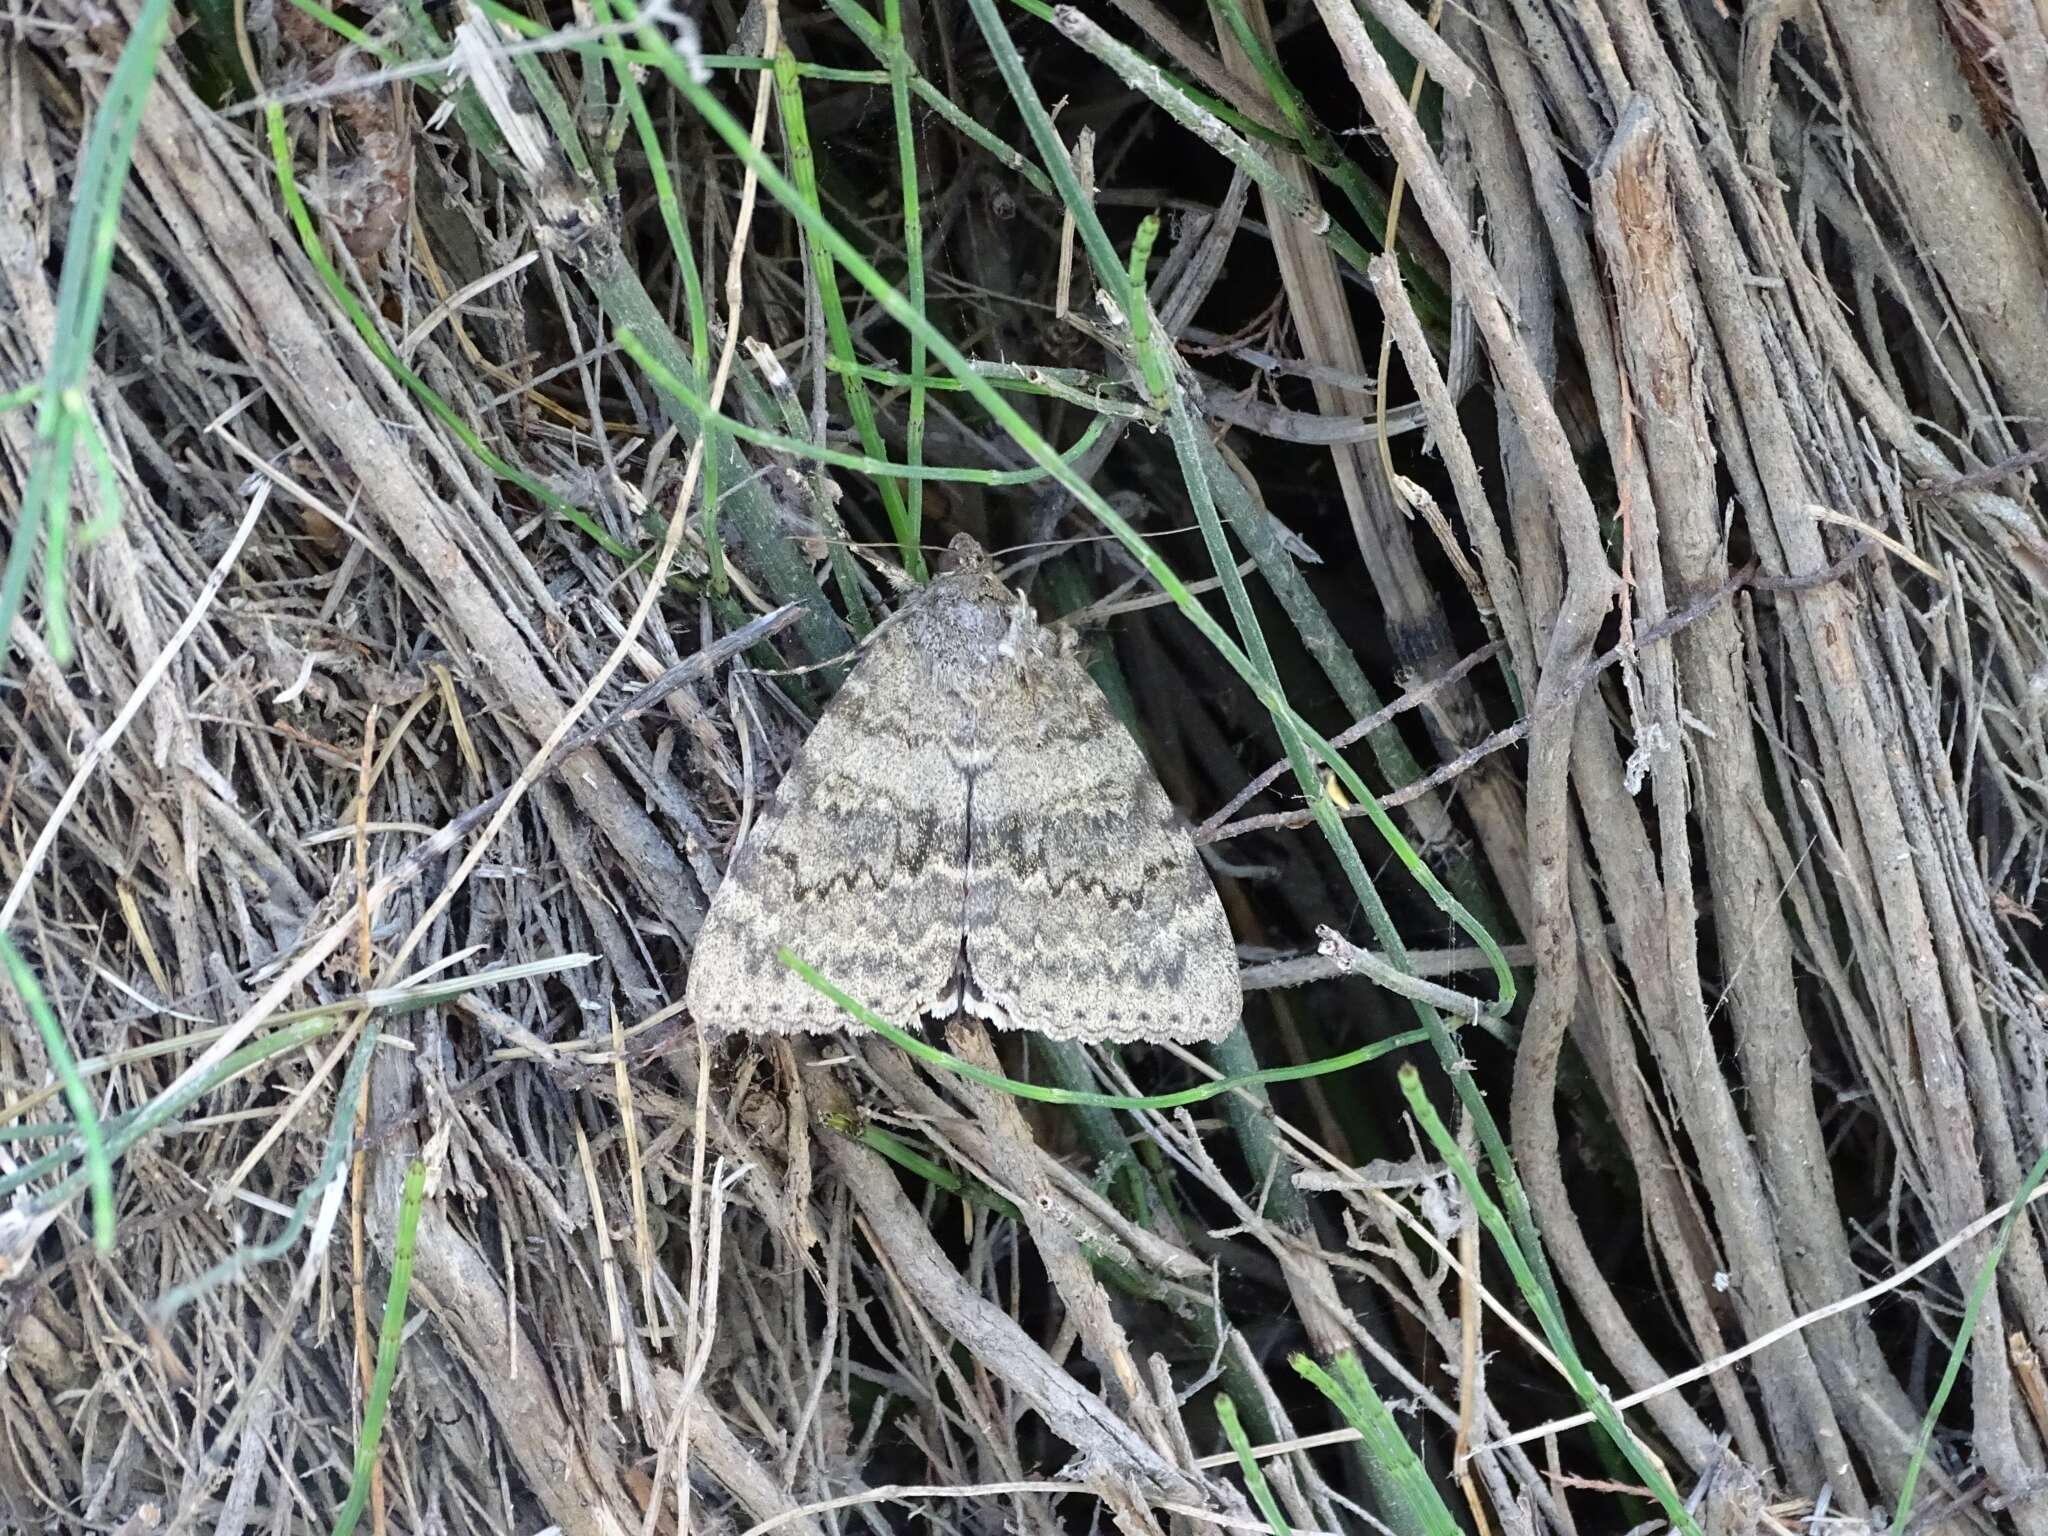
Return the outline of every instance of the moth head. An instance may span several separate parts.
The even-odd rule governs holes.
[[[993,576],[994,565],[992,561],[976,540],[969,534],[963,532],[955,534],[948,544],[946,554],[940,566],[942,574],[969,577]]]

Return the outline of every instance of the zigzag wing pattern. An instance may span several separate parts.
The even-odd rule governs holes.
[[[920,670],[904,636],[884,629],[825,712],[720,885],[693,952],[686,998],[694,1017],[709,1031],[824,1032],[848,1028],[847,1016],[776,958],[783,945],[849,993],[897,1024],[908,1024],[947,994],[960,943],[967,805],[967,787],[949,761],[945,731],[933,729],[932,700],[916,685]]]
[[[1058,652],[1041,657],[1025,683],[994,698],[976,723],[1000,747],[972,782],[966,949],[970,977],[988,1018],[1057,1038],[1206,1040],[1223,1036],[1240,1021],[1241,999],[1233,940],[1220,901],[1186,830],[1142,754],[1077,661]]]

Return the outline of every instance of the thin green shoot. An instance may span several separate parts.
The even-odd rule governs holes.
[[[921,318],[927,311],[919,165],[911,111],[910,62],[900,0],[884,0],[884,30],[902,194],[907,300]],[[907,403],[905,458],[912,467],[922,464],[926,419],[926,347],[915,330],[910,341],[910,395]],[[908,525],[914,543],[921,535],[923,512],[923,482],[914,479],[907,482],[903,491]]]
[[[682,212],[682,204],[663,144],[620,33],[612,29],[606,36],[605,55],[655,185],[658,211],[683,283],[693,382],[702,386],[710,377],[710,330],[705,293],[693,242]],[[722,596],[730,588],[723,547],[718,530],[718,485],[722,423],[700,415],[700,430],[707,436],[700,473],[702,480],[700,523],[712,590]],[[619,21],[608,0],[596,0],[593,16],[613,29]]]
[[[844,398],[858,438],[868,456],[879,461],[887,456],[870,393],[854,366],[858,361],[831,250],[813,240],[809,242],[813,287],[822,310],[830,354],[852,371],[842,372]],[[796,192],[811,210],[822,216],[815,161],[803,106],[801,85],[794,71],[794,56],[785,45],[777,57],[776,86]],[[909,507],[894,478],[880,478],[875,483],[905,567],[912,579],[922,584],[928,575]]]
[[[1292,1536],[1292,1527],[1281,1510],[1243,1427],[1234,1400],[1226,1393],[1218,1393],[1214,1403],[1217,1419],[1231,1448],[1238,1458],[1238,1465],[1252,1499],[1274,1536]]]
[[[357,1109],[382,1027],[375,1019],[360,1024],[360,1034],[335,1100],[322,1162],[313,1179],[305,1186],[278,1234],[265,1243],[240,1245],[194,1279],[164,1292],[153,1308],[158,1322],[166,1323],[185,1305],[231,1281],[248,1269],[270,1261],[290,1251],[309,1222],[315,1203],[335,1180],[345,1178]]]
[[[902,66],[907,86],[947,124],[1041,194],[1051,197],[1054,189],[1043,172],[1022,153],[1000,139],[913,68],[906,57]],[[834,14],[874,56],[894,71],[887,31],[855,0],[826,0]]]
[[[617,345],[663,391],[670,394],[701,423],[714,421],[735,438],[797,458],[856,471],[869,476],[916,480],[973,483],[991,487],[1027,485],[1044,481],[1050,472],[1040,467],[1011,470],[908,464],[835,449],[709,412],[706,397],[660,363],[641,338],[629,329],[621,328],[614,333]],[[1101,419],[1091,422],[1073,448],[1060,456],[1065,463],[1079,462],[1109,425]]]
[[[703,283],[674,178],[668,163],[663,137],[656,127],[621,37],[615,30],[606,37],[606,54],[623,103],[628,108],[656,190],[657,208],[684,286],[684,308],[688,323],[692,365],[696,380],[707,382],[710,374],[710,331]],[[609,27],[618,25],[608,0],[596,0],[594,12]],[[707,443],[707,459],[714,457]]]
[[[194,1100],[272,1058],[298,1048],[332,1031],[331,1021],[306,1022],[265,1037],[231,1054],[190,1089],[106,1120],[103,1126],[109,1162],[116,1161],[143,1137],[168,1121]],[[82,1155],[82,1144],[67,1144],[0,1177],[0,1199]],[[41,1209],[52,1209],[67,1203],[91,1184],[92,1170],[83,1167],[37,1197]]]
[[[112,1178],[112,1163],[93,1101],[61,1027],[36,975],[9,936],[0,931],[0,961],[36,1027],[52,1069],[60,1081],[75,1122],[92,1194],[94,1247],[102,1254],[111,1252],[115,1242],[116,1216]]]
[[[402,360],[331,261],[297,184],[284,110],[274,102],[265,108],[270,146],[282,196],[304,251],[329,293],[382,364],[490,471],[516,486],[575,527],[615,558],[629,560],[633,553],[584,512],[485,445],[468,423]]]
[[[1128,292],[1135,298],[1134,306],[1126,317],[1133,350],[1146,383],[1149,402],[1156,411],[1164,408],[1168,384],[1166,366],[1151,343],[1153,312],[1148,299],[1147,268],[1161,225],[1158,214],[1147,214],[1140,223],[1132,244],[1127,271]]]
[[[401,62],[387,45],[362,28],[350,22],[316,0],[290,0],[295,8],[324,27],[376,58],[386,67],[397,67]],[[421,83],[437,89],[442,81],[427,76]]]
[[[891,83],[889,71],[884,70],[837,68],[797,60],[794,69],[799,79],[872,86],[885,86]],[[709,70],[726,70],[736,72],[756,72],[775,69],[777,61],[763,57],[731,54],[703,54],[699,61]]]
[[[1022,1213],[1011,1201],[979,1181],[965,1178],[938,1163],[864,1117],[836,1114],[826,1116],[827,1123],[842,1135],[865,1146],[938,1189],[985,1208],[1012,1221],[1022,1221]]]
[[[1412,1114],[1439,1155],[1452,1170],[1501,1253],[1575,1394],[1656,1498],[1674,1527],[1688,1536],[1701,1536],[1700,1529],[1660,1463],[1627,1427],[1607,1391],[1592,1379],[1579,1355],[1552,1287],[1539,1281],[1512,1229],[1430,1102],[1416,1069],[1406,1064],[1399,1071],[1399,1082]]]
[[[1159,72],[1160,78],[1202,111],[1228,124],[1242,133],[1289,152],[1299,153],[1303,148],[1297,141],[1243,114],[1229,104],[1162,68]],[[1058,27],[1057,10],[1041,0],[1010,0],[1013,5],[1042,22]]]
[[[2019,1220],[2048,1171],[2048,1148],[2044,1148],[2024,1178],[1983,1260],[1967,1300],[1940,1382],[1930,1401],[1901,1484],[1896,1511],[1890,1528],[1891,1536],[1904,1536],[1909,1524],[1916,1486],[1942,1411],[1959,1378],[1985,1299],[1995,1281],[1997,1269]]]
[[[1306,101],[1250,21],[1239,0],[1216,0],[1217,9],[1264,85],[1270,99],[1299,138],[1300,152],[1319,172],[1339,188],[1372,237],[1385,243],[1391,201],[1307,105]],[[1440,286],[1404,255],[1401,259],[1418,309],[1442,335],[1448,333],[1449,307]],[[1413,62],[1366,12],[1363,23],[1396,73]]]
[[[442,1004],[482,987],[543,976],[590,963],[592,956],[575,953],[498,966],[460,976],[438,977],[424,975],[315,1006],[272,1015],[282,1027],[234,1051],[188,1088],[161,1098],[103,1122],[108,1160],[117,1160],[142,1138],[179,1115],[190,1103],[278,1056],[295,1051],[333,1032],[337,1016],[367,1009],[397,1014]],[[89,1057],[76,1063],[81,1077],[89,1078],[121,1064],[202,1048],[226,1031],[216,1028],[194,1031],[127,1050],[118,1057]],[[0,1177],[0,1199],[82,1155],[82,1144],[68,1144]],[[63,1203],[76,1194],[89,1174],[81,1171],[55,1186],[40,1198],[45,1207]],[[0,1142],[23,1138],[30,1127],[0,1129]],[[37,1098],[33,1095],[7,1112],[20,1113]],[[66,1128],[54,1127],[44,1133],[63,1135]]]
[[[1002,362],[976,362],[975,371],[1000,390],[1059,399],[1095,413],[1156,425],[1156,412],[1129,397],[1129,387],[1086,369]],[[866,381],[892,390],[910,387],[910,374],[863,362],[857,370]],[[925,375],[923,381],[926,393],[963,392],[963,386],[954,378]],[[842,365],[828,359],[827,367],[837,373]]]
[[[479,989],[556,974],[593,963],[595,955],[576,952],[495,966],[478,971],[441,976],[440,971],[467,958],[473,949],[447,957],[434,968],[391,985],[339,996],[321,1004],[271,1014],[269,1022],[280,1027],[360,1009],[374,1009],[397,1015],[446,1004]],[[184,1030],[126,1048],[116,1054],[79,1058],[77,1068],[88,1079],[123,1066],[202,1048],[227,1031],[217,1026]],[[28,1095],[0,1109],[0,1121],[24,1112],[47,1098],[47,1091]],[[163,1020],[188,1021],[194,1016],[164,1010],[156,1015]]]
[[[1371,254],[1270,157],[1256,148],[1250,141],[1172,87],[1160,67],[1110,34],[1080,11],[1062,6],[1055,23],[1062,34],[1107,65],[1132,87],[1153,101],[1190,132],[1249,176],[1271,201],[1326,242],[1337,255],[1361,274],[1367,270]]]
[[[848,624],[856,637],[865,637],[875,626],[851,549],[852,543],[838,509],[838,499],[822,464],[813,463],[803,482],[814,519],[827,530],[826,555]],[[778,412],[791,439],[807,442],[813,429],[794,386],[778,363],[757,357],[755,371],[768,376],[768,388],[746,391],[753,375],[743,372],[739,375],[742,391],[766,398],[760,404],[765,410],[770,400]]]
[[[1461,1527],[1353,1351],[1338,1352],[1327,1371],[1304,1354],[1290,1359],[1297,1372],[1324,1394],[1358,1436],[1367,1457],[1384,1476],[1384,1485],[1406,1508],[1388,1512],[1389,1522],[1406,1536],[1461,1536]]]
[[[415,1259],[418,1224],[422,1213],[427,1172],[425,1161],[415,1157],[409,1165],[402,1195],[395,1251],[380,1330],[371,1388],[365,1403],[349,1492],[332,1528],[332,1536],[352,1536],[369,1497],[404,1332],[405,1314]]]
[[[1164,1095],[1131,1096],[1043,1086],[1014,1079],[974,1065],[929,1044],[884,1019],[825,978],[785,946],[777,951],[779,960],[852,1018],[923,1062],[993,1090],[1035,1102],[1132,1111],[1166,1111],[1204,1102],[1237,1090],[1272,1083],[1298,1081],[1350,1070],[1393,1052],[1428,1042],[1427,1032],[1414,1029],[1333,1057],[1208,1082]]]
[[[826,1116],[826,1123],[838,1133],[873,1150],[914,1176],[965,1202],[1014,1222],[1024,1222],[1024,1214],[1015,1204],[978,1179],[965,1178],[941,1166],[872,1123],[856,1115],[832,1114]],[[1166,1291],[1156,1277],[1131,1265],[1128,1259],[1085,1228],[1075,1233],[1078,1245],[1096,1273],[1127,1295],[1150,1300],[1166,1300]]]
[[[1119,310],[1128,316],[1134,304],[1127,290],[1127,274],[1080,180],[1063,141],[1036,96],[1026,64],[996,10],[996,0],[969,0],[970,8],[1012,97],[1023,110],[1028,132],[1087,253],[1099,284],[1107,291]],[[936,344],[932,349],[958,374]]]
[[[54,337],[47,374],[40,384],[33,460],[17,513],[14,538],[0,577],[0,635],[7,633],[23,600],[40,529],[46,550],[43,608],[50,656],[61,666],[72,660],[63,554],[69,527],[74,456],[82,436],[92,433],[89,385],[93,354],[115,254],[121,205],[142,113],[170,27],[172,0],[143,0],[106,88],[80,156],[55,307]]]
[[[1154,364],[1169,393],[1169,429],[1186,488],[1212,562],[1226,593],[1234,622],[1258,671],[1276,695],[1280,692],[1278,673],[1259,620],[1228,544],[1209,481],[1211,442],[1186,395],[1165,338],[1153,338]],[[1405,944],[1329,794],[1323,793],[1307,736],[1290,713],[1273,717],[1291,767],[1390,964],[1404,968]],[[1552,1284],[1507,1142],[1483,1095],[1458,1064],[1462,1051],[1439,1011],[1425,1000],[1411,995],[1410,1000],[1458,1097],[1470,1114],[1489,1160],[1509,1197],[1517,1229],[1533,1254],[1543,1285]],[[1502,997],[1512,998],[1513,985],[1504,958],[1486,926],[1479,923],[1429,869],[1376,799],[1367,806],[1376,831],[1420,885],[1488,954],[1503,981]]]

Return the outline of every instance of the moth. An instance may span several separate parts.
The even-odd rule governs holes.
[[[1027,601],[1004,586],[980,546],[963,533],[952,541],[947,568],[879,627],[730,864],[695,943],[685,991],[689,1010],[705,1030],[788,1033],[842,1031],[853,1021],[777,958],[783,946],[898,1027],[959,1012],[1055,1038],[1105,1041],[1218,1039],[1239,1022],[1242,1004],[1234,942],[1218,895],[1188,833],[1142,753],[1080,664],[1068,633],[1040,625]]]

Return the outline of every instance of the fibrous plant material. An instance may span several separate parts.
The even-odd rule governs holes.
[[[2048,532],[2042,471],[2048,54],[2028,0],[1386,0],[1290,7],[1249,0],[650,5],[260,9],[51,0],[0,33],[0,534],[22,601],[0,625],[0,924],[33,979],[0,982],[0,1530],[326,1535],[364,1497],[363,1532],[1257,1529],[1571,1536],[1631,1528],[2047,1534],[2048,1016]],[[951,1065],[888,1040],[704,1039],[677,997],[731,854],[730,905],[795,797],[881,869],[884,824],[817,809],[831,774],[903,779],[901,735],[958,709],[913,641],[944,600],[872,581],[968,528],[1040,612],[1105,626],[1088,670],[1197,834],[1231,924],[1213,923],[1219,993],[1236,936],[1246,1025],[1196,1054],[951,1029]],[[700,1013],[773,1030],[771,983],[837,1027],[782,958],[893,1014],[1000,1001],[971,896],[993,778],[941,775],[945,902],[903,884],[845,920],[794,904],[741,986],[697,972]],[[1113,816],[1062,745],[1017,768],[1019,829],[1092,808],[1085,878],[1123,880],[1171,812],[1069,657],[986,572],[985,637],[1053,650],[1080,705],[1013,711],[1033,731],[1091,716],[1151,811]],[[858,954],[937,912],[933,986],[906,1001]],[[810,726],[850,669],[872,729],[858,761]],[[1038,897],[1076,955],[1124,942],[1087,902]],[[1194,983],[1157,989],[1161,1033],[1189,1022]],[[1438,884],[1480,931],[1451,951]],[[406,1318],[376,1319],[410,1251]],[[410,1250],[405,1184],[429,1170]],[[1069,971],[1008,957],[1074,998]]]
[[[1087,1040],[1216,1039],[1236,1025],[1242,1009],[1234,944],[1218,897],[1178,813],[1061,633],[1039,625],[1028,603],[1003,585],[980,546],[963,534],[950,546],[954,564],[885,625],[801,751],[719,890],[693,953],[686,999],[697,1021],[713,1031],[828,1032],[846,1027],[847,1017],[778,958],[785,947],[894,1021],[960,1009],[1002,1026]]]

